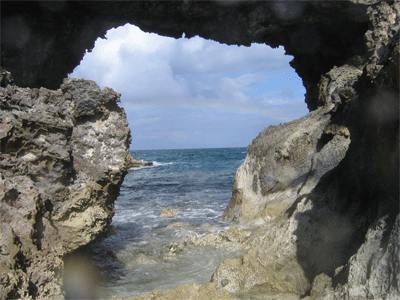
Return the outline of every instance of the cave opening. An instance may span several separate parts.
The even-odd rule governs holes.
[[[207,248],[192,248],[184,246],[171,233],[171,228],[179,234],[189,229],[199,235],[226,228],[220,218],[230,199],[235,172],[246,156],[246,146],[266,127],[290,121],[304,116],[308,111],[304,98],[305,90],[301,80],[289,63],[293,57],[286,55],[283,47],[273,49],[264,44],[253,44],[249,47],[222,44],[196,36],[189,39],[184,36],[178,39],[142,32],[137,26],[127,25],[108,30],[105,39],[99,38],[90,52],[86,52],[85,56],[69,77],[94,80],[103,89],[106,85],[121,94],[121,106],[125,109],[132,134],[131,154],[137,159],[154,162],[153,167],[129,171],[121,187],[120,195],[115,205],[115,215],[107,235],[91,244],[86,261],[92,260],[101,275],[91,293],[107,297],[115,295],[133,295],[150,291],[155,288],[168,288],[187,283],[206,284],[219,263],[225,258],[236,257],[238,251],[223,252]],[[66,278],[75,278],[70,269],[71,262],[67,260]],[[161,217],[165,210],[174,217],[166,218]],[[81,257],[82,249],[68,257]],[[64,288],[68,296],[72,294],[67,283]]]
[[[123,26],[109,30],[104,38],[98,38],[93,49],[85,54],[82,60],[69,77],[81,78],[94,80],[101,88],[108,86],[121,94],[121,103],[127,114],[133,140],[131,148],[136,150],[155,149],[205,148],[226,147],[246,147],[259,132],[269,125],[276,125],[299,118],[307,114],[308,110],[304,100],[305,89],[301,79],[289,64],[293,57],[285,54],[283,46],[274,49],[264,44],[253,43],[250,47],[223,44],[196,36],[189,39],[184,34],[178,39],[143,32],[137,27],[128,23]]]
[[[305,246],[296,253],[299,258],[303,253],[330,275],[336,273],[336,266],[344,264],[364,240],[368,242],[368,233],[387,211],[390,215],[378,246],[370,251],[379,255],[388,244],[389,232],[395,238],[394,214],[398,214],[398,119],[393,112],[398,111],[398,25],[399,6],[394,1],[248,1],[232,1],[229,6],[227,1],[181,1],[179,5],[171,2],[139,1],[104,1],[100,4],[88,1],[32,1],[28,2],[2,1],[2,65],[15,76],[17,85],[22,87],[58,89],[62,80],[78,63],[84,50],[92,48],[94,39],[112,27],[131,22],[148,31],[153,31],[179,39],[183,31],[192,38],[198,35],[229,44],[248,45],[255,41],[275,46],[284,45],[287,52],[297,58],[291,64],[301,77],[307,90],[306,99],[309,110],[342,101],[343,106],[329,112],[332,117],[331,125],[348,127],[348,131],[341,131],[344,138],[351,137],[351,145],[340,165],[319,185],[321,196],[327,195],[337,202],[332,207],[340,213],[350,210],[356,222],[364,218],[355,239],[348,239],[352,246],[345,251],[345,259],[336,256],[328,248],[336,248],[336,239],[318,255],[311,255]],[[233,60],[233,65],[242,67],[239,72],[224,74],[207,73],[207,61],[211,59],[213,67],[218,69],[226,57],[205,50],[194,43],[187,62],[180,56],[172,62],[148,57],[128,43],[118,45],[118,49],[113,49],[114,43],[109,50],[117,56],[119,64],[105,55],[101,64],[91,68],[92,72],[114,81],[115,85],[96,80],[102,87],[108,85],[123,94],[122,105],[128,113],[135,141],[133,147],[144,149],[210,147],[203,142],[210,142],[213,147],[230,147],[248,144],[236,137],[256,137],[258,129],[253,133],[245,132],[243,128],[259,120],[262,128],[279,120],[271,120],[270,112],[276,117],[280,111],[271,109],[273,105],[295,98],[293,88],[285,89],[270,77],[261,71],[253,76],[243,73],[243,67],[253,64]],[[114,235],[116,231],[145,238],[136,242],[145,248],[149,237],[143,228],[152,227],[151,234],[166,230],[170,233],[180,226],[185,231],[184,224],[161,220],[160,209],[180,220],[186,211],[196,216],[193,204],[199,202],[193,191],[189,195],[196,201],[188,203],[186,197],[189,179],[209,179],[209,173],[174,173],[185,179],[184,184],[168,177],[170,171],[154,168],[146,180],[132,180],[138,184],[123,184],[121,192],[130,197],[124,208],[126,214],[121,216],[108,233],[113,241],[126,241]],[[107,267],[116,270],[112,263],[126,259],[128,268],[137,272],[137,265],[157,265],[152,257],[160,258],[161,263],[175,263],[174,257],[185,245],[171,243],[165,248],[162,240],[154,250],[155,257],[129,247],[119,252],[116,244],[111,243],[107,257],[116,256]],[[49,295],[52,291],[45,291],[53,282],[43,281],[40,275],[35,283],[25,276],[31,266],[36,273],[36,261],[47,261],[39,253],[32,256],[32,261],[17,258],[20,284],[14,290],[27,288],[32,296]],[[216,211],[208,204],[217,202],[226,196],[209,193],[210,188],[232,190],[228,181],[213,177],[208,187],[193,186],[201,199],[212,199],[202,207],[207,218]],[[176,192],[176,208],[163,207],[155,196],[157,210],[142,209],[148,202],[150,191],[157,189],[163,193],[168,187]],[[373,283],[373,272],[386,269],[384,263],[368,265],[360,283],[361,288],[371,295],[375,292],[366,285]],[[220,148],[215,152],[186,151],[184,165],[197,159],[198,165],[204,164],[204,157],[224,157]],[[264,75],[266,82],[276,86],[279,97],[274,98],[274,93],[265,94],[259,84]],[[317,151],[336,141],[326,130],[317,144]],[[356,82],[343,82],[346,70],[353,74],[354,67],[363,72]],[[152,225],[133,219],[134,213],[151,216],[157,223]],[[295,232],[300,242],[310,235],[308,220],[304,232]],[[164,60],[177,51],[177,47],[169,49],[160,46]],[[331,94],[325,83],[339,83],[338,94]],[[176,168],[180,164],[170,159],[155,165]],[[132,80],[128,73],[119,78],[120,70],[135,70],[137,77]],[[243,146],[233,156],[238,164],[246,151]],[[198,65],[192,61],[195,51],[205,54]],[[134,67],[123,59],[133,56],[139,58]],[[144,91],[145,98],[126,96],[139,90]],[[148,143],[144,146],[137,142],[145,140],[162,140],[161,144]],[[330,264],[318,264],[325,256],[334,256]],[[313,195],[323,199],[318,205],[323,209],[328,201],[319,196],[317,188]],[[35,235],[38,251],[42,251],[42,237]],[[215,173],[215,161],[207,161],[207,167]],[[391,287],[383,281],[377,284],[382,291]],[[47,208],[44,220],[50,219],[54,210]],[[151,281],[145,276],[137,276],[143,285]],[[294,102],[284,112],[298,111]],[[205,265],[196,255],[188,260]],[[149,43],[153,52],[160,54],[155,43]],[[379,85],[383,89],[394,89],[389,92],[372,90]],[[221,287],[231,284],[226,278],[221,278]],[[114,73],[107,69],[108,65],[119,66]],[[226,131],[218,130],[219,122],[226,124]],[[271,103],[253,100],[273,98]],[[22,157],[32,159],[32,155],[21,152]],[[39,230],[47,225],[37,220]],[[202,83],[199,89],[194,88],[193,82]],[[203,231],[216,229],[213,223]],[[219,132],[220,136],[213,139],[212,132]],[[206,74],[207,81],[201,80],[201,74]],[[142,70],[156,70],[150,75]],[[308,276],[310,281],[320,271]],[[337,231],[336,226],[331,224],[328,228]],[[302,267],[307,271],[312,262]],[[334,224],[344,223],[340,217]],[[186,73],[190,68],[198,71]],[[185,144],[191,137],[194,142]],[[326,186],[333,192],[328,195]],[[254,63],[259,68],[264,63]],[[19,295],[13,291],[7,295]],[[47,287],[42,290],[42,281]],[[187,123],[180,123],[186,117]],[[395,252],[389,254],[389,261]],[[385,276],[393,275],[386,271]],[[230,124],[224,120],[235,121]]]

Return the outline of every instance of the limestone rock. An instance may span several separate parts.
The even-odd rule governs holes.
[[[399,298],[398,255],[397,251],[399,208],[399,107],[398,81],[394,66],[398,66],[398,59],[400,4],[383,2],[367,8],[370,28],[365,34],[365,53],[331,69],[320,77],[314,110],[303,118],[278,126],[272,126],[266,129],[249,145],[245,161],[236,173],[231,201],[223,215],[223,220],[258,226],[249,240],[249,251],[240,259],[224,261],[212,276],[216,286],[232,292],[312,294],[314,299],[395,299]]]
[[[0,138],[1,142],[0,167],[0,211],[1,221],[0,250],[1,281],[0,298],[63,299],[62,287],[63,255],[85,245],[104,232],[110,222],[114,211],[113,204],[119,192],[119,188],[126,173],[125,163],[130,141],[130,132],[124,111],[116,104],[120,95],[107,87],[102,91],[94,82],[74,79],[66,79],[59,90],[21,88],[11,85],[0,88]]]
[[[218,246],[223,243],[223,239],[220,235],[213,233],[208,234],[201,236],[197,236],[196,234],[192,232],[187,235],[188,243],[200,246],[209,245]]]
[[[30,1],[21,5],[16,1],[2,1],[2,45],[1,65],[13,73],[15,82],[24,86],[56,88],[80,61],[86,50],[92,48],[95,40],[109,29],[127,23],[138,25],[143,30],[178,38],[184,33],[186,37],[199,36],[228,44],[249,45],[254,42],[285,47],[286,53],[294,56],[291,65],[302,79],[307,92],[305,96],[310,114],[299,120],[263,131],[249,147],[248,156],[236,175],[232,200],[224,215],[224,219],[260,226],[246,242],[252,247],[241,259],[224,261],[213,276],[214,288],[238,292],[301,294],[311,292],[312,282],[316,293],[325,299],[372,297],[379,299],[398,299],[399,173],[399,40],[400,6],[399,1],[350,0],[344,1],[184,1],[175,2],[155,1],[66,1],[48,2]],[[36,215],[46,229],[59,228],[59,236],[65,248],[72,249],[88,241],[105,227],[112,212],[112,201],[122,177],[118,171],[127,154],[120,152],[115,162],[109,154],[104,155],[104,161],[96,156],[96,147],[113,148],[106,139],[91,146],[81,139],[88,132],[91,139],[106,132],[105,119],[117,121],[116,110],[104,110],[117,96],[105,89],[105,98],[98,89],[85,93],[86,86],[93,88],[94,84],[82,83],[58,91],[21,89],[13,86],[6,75],[7,87],[0,90],[0,114],[1,166],[4,177],[4,196],[26,204],[18,219],[25,224],[41,224],[27,217]],[[28,288],[27,273],[18,266],[1,278],[4,289],[0,292],[27,298],[32,293],[40,298],[51,294]],[[26,230],[11,231],[2,225],[6,232],[2,247],[23,261],[26,247],[40,238]],[[31,205],[32,199],[21,200],[27,193],[17,194],[9,173],[34,187],[32,195],[40,195],[43,205]],[[144,297],[180,297],[179,290],[189,295],[188,286],[169,292],[156,291]],[[319,286],[320,273],[332,278],[332,290],[328,283],[325,295]],[[19,234],[31,240],[21,244],[9,242]],[[192,287],[193,297],[199,297],[201,287]],[[18,265],[8,258],[1,266]],[[108,178],[112,179],[106,190],[100,188]],[[97,196],[99,201],[89,206],[89,199]],[[77,243],[72,241],[73,236],[79,236]],[[99,96],[98,102],[90,100]]]
[[[150,162],[139,161],[133,158],[131,154],[128,153],[126,160],[126,168],[128,169],[136,167],[147,166],[152,166],[153,164],[154,163]]]
[[[177,209],[173,209],[163,208],[160,215],[160,218],[169,218],[174,217],[178,212],[179,214],[179,210]]]
[[[185,243],[183,242],[179,242],[173,241],[168,244],[169,253],[178,253],[184,250],[185,246]]]
[[[350,143],[350,136],[324,130],[330,123],[329,107],[319,109],[300,119],[278,126],[271,126],[266,129],[249,145],[245,161],[238,170],[235,177],[232,199],[223,215],[221,220],[228,221],[237,220],[243,224],[258,222],[258,224],[282,214],[302,195],[309,193],[323,175],[337,166],[345,155]]]
[[[205,285],[189,284],[181,285],[176,288],[168,290],[155,290],[145,294],[135,297],[130,298],[124,297],[115,297],[111,300],[149,300],[151,299],[168,300],[184,299],[193,300],[217,299],[222,300],[231,300],[238,299],[230,294],[226,291],[222,290],[217,290],[212,283],[209,283]]]
[[[311,291],[310,293],[311,297],[315,298],[319,298],[323,297],[326,293],[332,290],[332,279],[327,275],[323,273],[317,276],[316,276],[313,282]]]
[[[210,233],[202,235],[199,235],[192,231],[181,233],[177,233],[177,235],[183,237],[185,243],[197,246],[201,246],[210,245],[227,250],[228,251],[242,250],[249,246],[245,243],[251,235],[251,232],[247,230],[243,230],[241,227],[233,226],[228,229],[224,231],[219,234],[215,233]]]
[[[177,255],[178,254],[184,250],[186,246],[186,242],[182,242],[172,241],[167,245],[166,244],[167,251],[163,256],[163,260],[166,261],[175,260]]]
[[[352,299],[396,299],[400,298],[400,291],[398,283],[400,280],[400,218],[399,214],[392,226],[389,216],[385,215],[380,217],[369,229],[365,237],[365,241],[358,250],[356,254],[351,257],[349,261],[349,265],[346,269],[348,276],[348,280],[341,288],[334,291],[325,291],[326,295],[319,299],[337,299],[344,296],[348,296]]]
[[[251,233],[250,231],[246,231],[239,227],[233,226],[226,230],[221,233],[221,237],[225,239],[226,241],[231,242],[242,242],[246,240],[246,239],[250,237]]]
[[[302,267],[298,262],[296,256],[296,236],[292,233],[298,224],[296,223],[286,223],[282,220],[276,220],[262,227],[252,235],[248,243],[248,250],[242,258],[236,259],[228,259],[221,263],[213,275],[212,280],[218,288],[222,288],[227,290],[232,293],[263,291],[300,294],[304,293],[309,288],[309,283]]]

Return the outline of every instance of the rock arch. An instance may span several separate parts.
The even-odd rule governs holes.
[[[297,242],[293,243],[295,259],[282,261],[277,268],[294,267],[298,272],[283,278],[284,285],[274,286],[267,279],[275,275],[265,266],[253,262],[254,253],[247,253],[241,261],[225,262],[212,277],[216,285],[232,291],[255,290],[273,290],[312,294],[323,298],[347,296],[362,297],[399,297],[399,187],[399,39],[400,5],[398,1],[358,0],[343,1],[122,1],[61,1],[53,2],[31,1],[27,2],[5,1],[1,2],[1,65],[13,74],[16,84],[23,87],[57,89],[65,78],[81,60],[86,49],[92,49],[96,38],[105,34],[107,29],[129,23],[135,24],[143,30],[174,37],[197,35],[226,44],[249,45],[253,42],[265,43],[273,47],[281,45],[295,58],[291,63],[302,79],[307,91],[305,100],[311,113],[306,117],[280,127],[265,129],[249,148],[249,159],[245,167],[251,176],[235,182],[232,200],[224,216],[227,220],[236,219],[243,222],[259,217],[268,217],[272,208],[270,199],[297,186],[296,194],[282,214],[286,219],[278,225],[289,240],[293,236]],[[56,282],[51,291],[42,291],[40,286],[31,286],[19,269],[23,290],[19,295],[47,295],[61,291]],[[343,227],[342,233],[325,243],[312,243],[334,224],[342,224],[351,222],[351,231]],[[333,288],[325,291],[318,290],[318,280],[324,280],[325,276],[332,276]],[[280,243],[276,249],[263,248],[263,257],[255,257],[263,262],[269,254],[279,253]],[[340,256],[326,263],[321,263],[325,256],[318,253],[323,250],[328,254]],[[14,240],[14,234],[7,226],[2,232],[4,239]],[[34,208],[35,212],[45,213],[51,210],[44,206]],[[17,200],[15,191],[11,188],[6,196]],[[331,216],[331,226],[323,226],[327,216]],[[274,134],[283,137],[281,141],[270,139]],[[7,120],[2,122],[3,131],[9,127]],[[330,251],[332,247],[343,247],[340,251]],[[237,275],[245,280],[229,280]],[[260,241],[265,243],[265,235],[260,235]],[[19,253],[21,246],[16,245],[14,250]]]
[[[102,1],[98,2],[80,1],[28,1],[23,5],[10,1],[2,2],[2,66],[13,74],[17,85],[25,87],[43,87],[57,89],[66,75],[72,71],[82,58],[86,49],[93,49],[96,38],[104,35],[106,30],[128,23],[135,24],[143,30],[177,38],[184,33],[186,37],[199,36],[226,44],[249,45],[253,42],[264,43],[274,47],[283,45],[288,54],[295,57],[292,64],[302,79],[307,90],[307,102],[311,110],[316,108],[318,92],[316,86],[321,76],[335,66],[341,65],[350,59],[357,60],[354,55],[363,56],[366,50],[362,37],[368,28],[367,4],[357,4],[353,1],[305,1],[299,2],[287,1],[217,1]]]

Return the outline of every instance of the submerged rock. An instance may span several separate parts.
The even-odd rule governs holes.
[[[179,211],[178,209],[173,209],[163,208],[159,217],[162,218],[169,218],[173,217],[180,212]]]
[[[189,284],[181,285],[176,288],[167,290],[155,290],[139,296],[135,297],[115,297],[111,300],[148,300],[152,299],[167,300],[186,299],[197,300],[213,299],[226,300],[231,300],[238,299],[230,294],[226,291],[222,290],[217,290],[212,282],[205,285]]]
[[[130,140],[130,133],[124,110],[117,106],[120,95],[107,87],[102,91],[93,81],[73,79],[66,79],[59,90],[19,88],[13,85],[0,88],[0,139],[1,143],[0,166],[0,268],[1,272],[0,299],[26,298],[41,299],[62,299],[63,267],[62,256],[90,242],[103,233],[111,221],[114,211],[114,201],[118,195],[120,186],[126,173],[126,161]]]
[[[167,246],[166,244],[167,252],[165,252],[162,258],[164,262],[165,261],[175,260],[177,255],[178,254],[184,250],[186,246],[186,242],[171,241]]]

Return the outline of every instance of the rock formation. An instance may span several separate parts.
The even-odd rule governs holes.
[[[265,43],[274,47],[282,45],[294,59],[291,64],[302,79],[307,91],[305,99],[311,114],[281,126],[267,128],[249,146],[247,159],[239,169],[235,180],[232,200],[223,216],[226,221],[235,221],[259,227],[251,237],[252,248],[241,259],[224,261],[213,275],[213,286],[231,292],[282,293],[320,299],[396,299],[400,297],[399,214],[399,43],[400,5],[398,1],[362,0],[342,1],[105,1],[99,2],[85,1],[27,2],[22,5],[15,1],[2,2],[1,64],[15,76],[15,83],[23,87],[56,89],[79,62],[86,49],[91,49],[96,38],[105,34],[106,30],[130,22],[144,30],[175,37],[198,35],[227,44],[248,45],[253,42]],[[59,294],[59,290],[30,270],[42,267],[46,270],[52,265],[60,267],[61,249],[52,251],[47,259],[37,260],[28,251],[50,243],[73,249],[95,236],[82,221],[82,231],[68,223],[84,211],[90,224],[92,208],[111,209],[112,204],[107,195],[117,192],[120,165],[114,161],[111,166],[86,158],[95,155],[96,146],[73,141],[72,137],[95,136],[97,131],[89,126],[112,118],[114,110],[108,115],[91,101],[91,95],[67,82],[57,91],[13,88],[9,86],[2,90],[6,103],[2,108],[1,138],[2,144],[2,163],[3,205],[21,207],[13,222],[31,224],[23,229],[14,231],[11,221],[2,225],[2,253],[9,253],[1,268],[12,269],[14,273],[1,278],[2,287],[19,286],[22,292],[40,295]],[[89,194],[98,190],[95,183],[113,190],[96,194],[103,200],[89,203]],[[84,237],[75,241],[70,240],[71,232],[80,232]],[[56,120],[56,126],[42,130],[51,120]],[[28,270],[21,267],[27,259],[32,261]],[[31,112],[30,123],[21,117]],[[101,98],[100,103],[108,103],[111,96]],[[8,153],[3,154],[3,145],[11,147]],[[69,202],[75,211],[63,209]],[[51,278],[57,271],[53,268],[48,274]],[[88,116],[93,121],[79,123]],[[83,201],[74,202],[72,194]],[[102,184],[112,177],[112,184]],[[67,127],[72,122],[78,129]],[[26,228],[40,228],[30,232]],[[10,80],[6,73],[2,78]],[[50,237],[61,241],[49,241]]]
[[[127,169],[140,167],[145,166],[151,166],[154,164],[151,162],[139,161],[133,158],[131,154],[128,154],[126,160],[126,165]]]
[[[166,290],[154,290],[145,294],[135,297],[114,297],[110,300],[148,300],[152,299],[167,300],[186,299],[197,300],[211,299],[228,300],[236,300],[238,299],[225,290],[217,290],[213,283],[209,283],[205,285],[189,284],[181,285],[174,289]]]
[[[62,286],[63,256],[79,247],[88,243],[104,231],[111,221],[114,210],[114,203],[126,172],[125,160],[129,149],[130,132],[124,111],[117,105],[120,95],[109,88],[101,89],[92,81],[70,79],[64,81],[59,90],[20,88],[11,84],[0,88],[0,139],[1,143],[0,166],[0,271],[0,299],[13,299],[18,298],[31,299],[62,299]],[[9,73],[2,71],[2,78],[10,78]]]
[[[178,209],[163,208],[159,217],[162,218],[168,218],[173,217],[180,212],[179,211]]]
[[[232,199],[223,216],[223,220],[236,220],[242,224],[262,225],[252,243],[252,247],[241,259],[224,261],[212,277],[218,285],[232,292],[253,291],[289,292],[306,295],[310,293],[314,299],[396,299],[400,297],[400,255],[398,251],[399,227],[399,91],[399,35],[400,7],[398,2],[391,5],[383,2],[366,10],[370,20],[369,30],[364,35],[366,52],[356,60],[364,63],[354,64],[356,57],[341,65],[334,67],[320,78],[317,108],[304,117],[286,124],[267,128],[249,145],[246,160],[236,173]],[[326,288],[315,292],[322,278],[328,278]]]
[[[368,28],[368,17],[366,13],[369,6],[381,1],[377,0],[324,1],[215,1],[103,1],[99,3],[88,1],[27,1],[22,5],[12,1],[3,1],[1,15],[2,34],[1,41],[1,65],[12,73],[17,86],[42,87],[57,89],[65,77],[78,65],[86,50],[93,49],[96,38],[103,37],[108,29],[130,23],[139,26],[142,30],[178,38],[184,34],[188,38],[197,35],[226,44],[249,45],[254,42],[265,43],[274,47],[284,45],[288,54],[296,56],[292,64],[302,78],[307,90],[307,102],[311,110],[316,108],[318,91],[317,84],[321,76],[327,72],[335,65],[339,66],[348,59],[363,54],[365,50],[363,36]],[[356,57],[355,64],[359,61]]]

